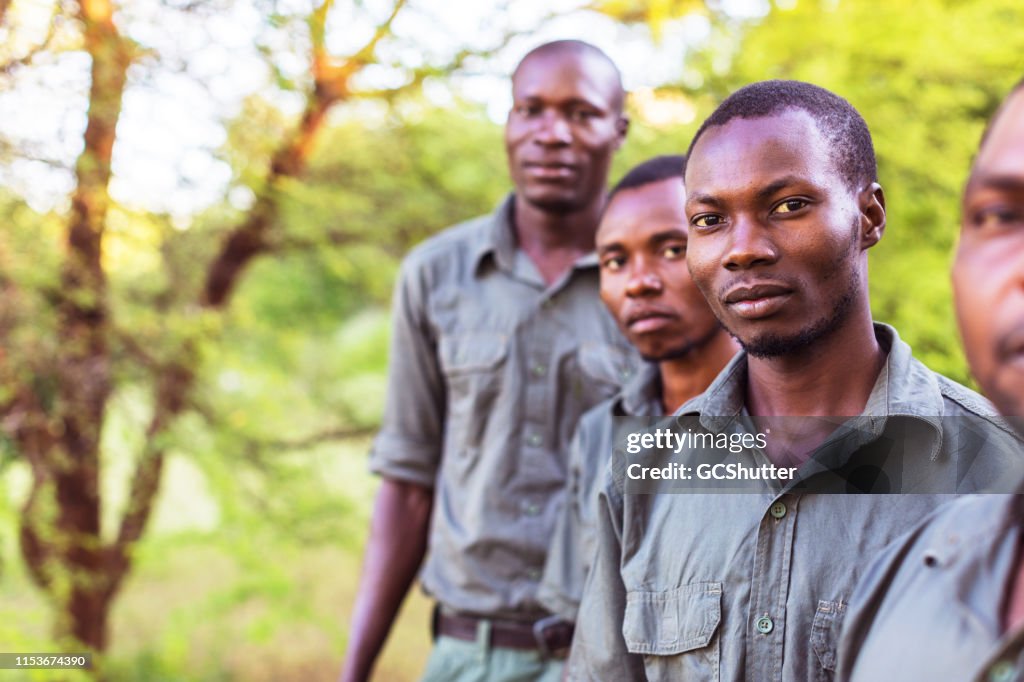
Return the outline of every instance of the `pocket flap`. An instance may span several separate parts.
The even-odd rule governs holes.
[[[705,582],[686,585],[666,592],[650,592],[632,591],[628,593],[623,626],[623,634],[628,649],[631,653],[662,655],[672,655],[708,646],[721,620],[721,604],[722,584],[717,582]]]
[[[508,346],[507,336],[500,334],[482,332],[442,336],[439,345],[439,354],[444,372],[451,374],[488,370],[498,365],[506,357]]]

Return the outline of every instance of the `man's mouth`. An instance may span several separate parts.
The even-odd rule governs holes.
[[[537,179],[560,179],[572,177],[577,171],[577,167],[573,164],[561,162],[525,162],[523,165],[528,174]]]
[[[1024,324],[1021,325],[1000,336],[997,347],[997,356],[1001,362],[1006,363],[1020,364],[1024,367]]]
[[[767,283],[752,285],[738,286],[733,288],[723,297],[723,301],[735,314],[747,319],[757,319],[767,317],[777,313],[791,296],[793,292],[790,288],[778,284]]]
[[[668,325],[675,319],[674,315],[666,311],[654,310],[640,310],[631,313],[627,316],[626,325],[630,332],[638,334],[650,333],[661,329]]]

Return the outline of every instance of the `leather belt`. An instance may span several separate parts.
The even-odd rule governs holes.
[[[537,650],[546,658],[560,658],[567,654],[572,639],[574,628],[573,624],[554,615],[534,622],[498,621],[490,620],[490,646],[524,650]],[[452,614],[441,612],[437,615],[437,633],[465,641],[476,641],[479,626],[482,621],[489,620],[472,616]]]

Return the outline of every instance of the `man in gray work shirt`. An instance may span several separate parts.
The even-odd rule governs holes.
[[[728,97],[702,126],[691,143],[685,175],[689,270],[721,322],[745,347],[704,393],[676,412],[709,431],[724,433],[746,422],[771,435],[765,447],[743,453],[754,464],[797,468],[795,480],[764,481],[748,493],[637,494],[627,491],[627,458],[615,455],[600,498],[597,519],[598,550],[584,590],[569,667],[571,680],[825,680],[834,677],[838,631],[863,563],[950,496],[941,493],[990,483],[1000,472],[988,452],[980,453],[978,466],[963,472],[958,461],[959,435],[950,418],[975,418],[992,429],[994,439],[1014,440],[987,416],[994,412],[983,398],[920,365],[892,328],[872,322],[867,285],[867,250],[880,240],[885,226],[885,200],[877,179],[872,142],[864,120],[845,100],[811,84],[770,80],[748,86]],[[818,480],[873,466],[875,474],[902,475],[893,485],[932,495],[833,495],[816,492]],[[863,485],[852,476],[839,491],[884,490],[881,475]],[[856,428],[830,423],[829,417],[846,417]]]
[[[849,621],[845,626],[840,651],[840,678],[861,682],[880,680],[1006,682],[1024,680],[1024,494],[971,496],[948,505],[908,536],[895,543],[870,567],[853,596]],[[1024,412],[1024,368],[1021,364],[1024,334],[1024,80],[1008,96],[989,125],[964,190],[961,234],[953,269],[953,284],[961,334],[972,373],[1003,414],[1012,415],[1019,430]]]
[[[418,246],[404,261],[395,293],[387,401],[382,429],[373,446],[370,467],[384,478],[377,498],[342,678],[347,682],[367,679],[399,605],[427,553],[420,577],[425,590],[438,601],[435,646],[425,674],[427,681],[558,679],[562,664],[546,655],[548,650],[567,646],[571,630],[564,624],[533,627],[549,615],[536,600],[537,586],[564,489],[569,439],[582,412],[614,393],[634,363],[633,354],[599,300],[594,234],[605,199],[608,168],[627,131],[620,74],[604,52],[579,41],[558,41],[531,51],[512,76],[513,104],[505,129],[506,152],[516,192],[490,216],[452,228]]]
[[[593,553],[593,508],[613,445],[613,421],[615,417],[665,415],[703,391],[736,352],[739,346],[720,325],[685,267],[687,235],[682,174],[685,157],[678,155],[652,158],[629,171],[612,190],[596,236],[596,248],[600,266],[601,298],[618,322],[623,334],[647,362],[618,395],[594,407],[582,417],[571,445],[568,495],[555,530],[537,598],[547,607],[567,621],[575,621],[584,579]]]

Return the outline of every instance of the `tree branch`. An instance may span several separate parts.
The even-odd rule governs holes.
[[[53,568],[55,549],[52,544],[45,539],[39,528],[48,524],[40,523],[40,497],[48,481],[34,474],[31,488],[21,514],[20,537],[21,552],[32,581],[48,595],[54,579]]]
[[[280,451],[299,450],[308,449],[325,443],[349,440],[366,437],[374,434],[378,430],[378,426],[353,426],[353,427],[329,429],[294,439],[248,439],[246,443],[260,450],[270,449]]]
[[[172,422],[186,406],[189,392],[195,376],[185,363],[168,366],[158,378],[153,414],[146,431],[146,443],[140,456],[131,483],[127,507],[121,521],[117,538],[106,550],[108,569],[106,591],[112,595],[117,591],[130,566],[132,549],[143,534],[152,512],[154,502],[159,488],[165,456],[165,449],[161,443],[162,437]]]
[[[282,179],[299,177],[304,170],[316,136],[323,124],[327,113],[334,104],[348,96],[348,84],[351,77],[366,65],[354,59],[345,60],[341,66],[334,66],[326,53],[325,42],[326,20],[333,0],[324,0],[311,17],[310,26],[313,49],[312,60],[314,87],[307,95],[305,109],[297,128],[271,157],[269,174],[263,190],[244,221],[228,234],[218,254],[209,266],[205,285],[200,296],[200,305],[207,308],[220,308],[226,305],[243,271],[254,258],[268,250],[267,233],[277,220],[280,206],[279,186]],[[390,16],[377,29],[374,36],[360,51],[372,50],[380,39],[390,31],[391,24],[406,0],[397,0]]]

